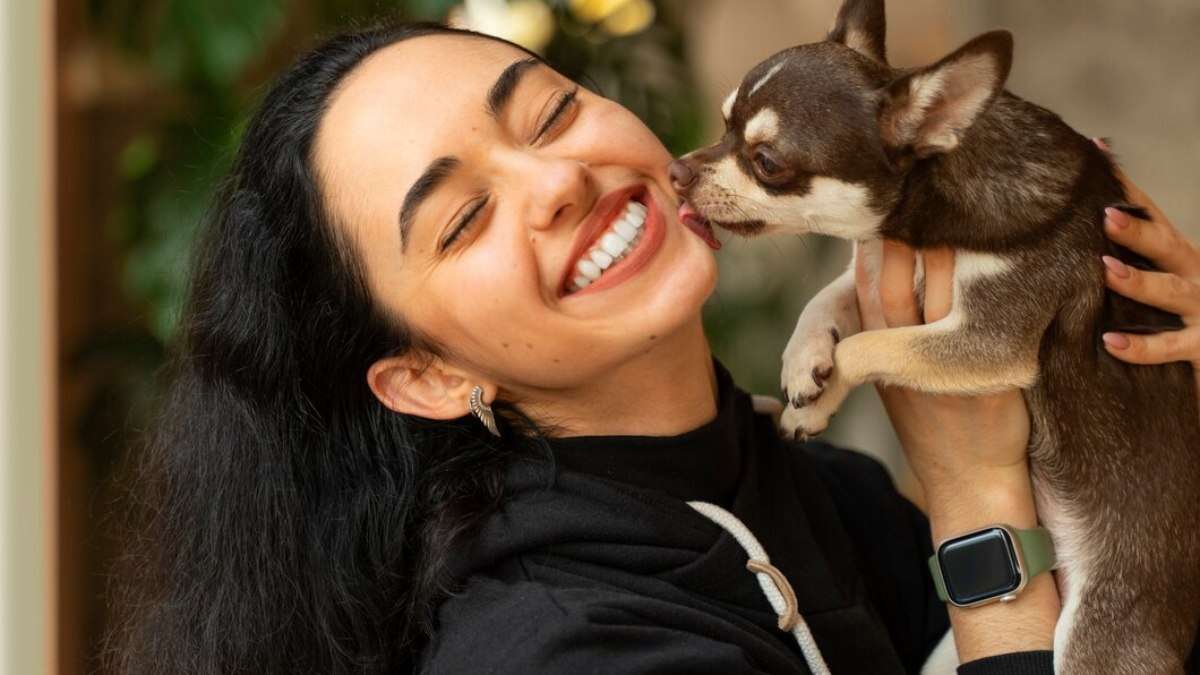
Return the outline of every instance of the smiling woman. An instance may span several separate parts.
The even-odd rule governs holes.
[[[925,564],[932,549],[929,524],[872,459],[825,445],[788,442],[708,350],[700,309],[716,285],[715,240],[671,190],[666,149],[630,111],[568,80],[530,53],[501,40],[438,26],[380,27],[334,38],[302,58],[267,91],[197,245],[169,393],[134,480],[141,508],[114,596],[124,618],[105,655],[120,673],[697,673],[916,672],[949,626]],[[924,459],[934,528],[1036,523],[1024,453],[1029,425],[1019,394],[1009,392],[981,400],[936,401],[917,394],[896,399],[892,415],[912,457]],[[956,620],[964,659],[1017,651],[962,672],[1047,672],[1057,594],[1044,575],[1019,600]],[[949,296],[953,264],[926,266],[927,297]]]
[[[613,432],[671,434],[698,426],[714,415],[714,378],[700,324],[699,308],[715,284],[715,264],[704,243],[667,221],[675,207],[664,177],[670,155],[627,109],[580,88],[519,47],[475,34],[426,24],[373,29],[335,38],[304,57],[266,93],[197,246],[172,379],[156,431],[136,470],[141,505],[114,597],[125,619],[109,638],[108,660],[118,672],[393,672],[410,664],[433,630],[433,609],[450,588],[449,565],[461,539],[502,501],[504,469],[517,457],[546,457],[545,435]],[[566,293],[581,253],[640,208],[647,211],[640,236],[586,292]],[[504,439],[498,442],[468,416],[470,391],[478,385],[497,414]],[[681,389],[652,391],[634,382],[651,368]],[[642,407],[632,405],[627,392],[640,389]]]
[[[316,138],[313,161],[336,231],[354,248],[374,300],[386,315],[400,320],[443,349],[447,358],[428,360],[416,351],[376,361],[366,377],[374,393],[391,410],[432,419],[452,419],[467,414],[468,392],[481,385],[485,402],[498,399],[518,405],[540,420],[554,420],[566,434],[677,433],[702,423],[712,412],[696,395],[711,395],[710,377],[693,366],[705,350],[699,310],[715,285],[716,264],[705,243],[674,222],[676,204],[665,175],[671,156],[647,128],[626,109],[575,84],[521,50],[492,40],[453,34],[397,43],[366,58],[334,92]],[[640,416],[628,404],[628,394],[653,362],[670,381],[701,384],[690,397],[667,391],[646,392]],[[683,416],[663,415],[664,406],[683,412]]]

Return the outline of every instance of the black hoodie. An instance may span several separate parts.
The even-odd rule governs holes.
[[[558,466],[527,460],[510,467],[505,481],[511,496],[456,559],[454,573],[463,588],[438,609],[438,631],[425,653],[421,672],[432,674],[632,673],[643,674],[797,674],[810,672],[794,637],[776,627],[777,618],[754,575],[746,569],[747,554],[732,536],[684,502],[706,500],[732,512],[748,526],[795,591],[799,609],[832,673],[915,673],[948,629],[947,611],[937,599],[925,563],[931,552],[930,532],[924,516],[896,491],[882,465],[867,456],[818,443],[800,444],[779,439],[770,416],[754,412],[750,396],[736,387],[727,371],[714,360],[719,388],[717,417],[701,427],[674,437],[607,436],[554,439],[551,443]],[[960,673],[1051,673],[1049,651],[1004,656],[961,667]]]

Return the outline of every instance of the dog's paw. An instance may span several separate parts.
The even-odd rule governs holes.
[[[840,337],[836,328],[830,327],[804,335],[793,336],[782,357],[783,365],[781,380],[783,398],[793,407],[802,408],[814,402],[819,398],[833,375],[834,367],[834,353]]]
[[[831,415],[819,406],[811,405],[798,408],[789,406],[782,413],[779,424],[780,432],[784,438],[802,441],[808,440],[823,432],[828,426]]]

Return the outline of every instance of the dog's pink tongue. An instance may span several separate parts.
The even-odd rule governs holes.
[[[719,250],[722,244],[717,239],[711,226],[705,218],[695,210],[689,202],[685,201],[680,204],[678,216],[682,223],[699,236],[714,250]]]

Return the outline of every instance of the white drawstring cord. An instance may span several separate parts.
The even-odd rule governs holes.
[[[688,505],[730,533],[746,552],[750,560],[747,564],[748,569],[754,572],[764,593],[772,607],[779,616],[779,626],[781,630],[789,630],[799,644],[810,670],[816,675],[830,675],[829,670],[805,620],[798,612],[794,593],[788,581],[778,569],[771,565],[767,554],[752,532],[732,513],[711,503],[700,501],[687,501]]]

